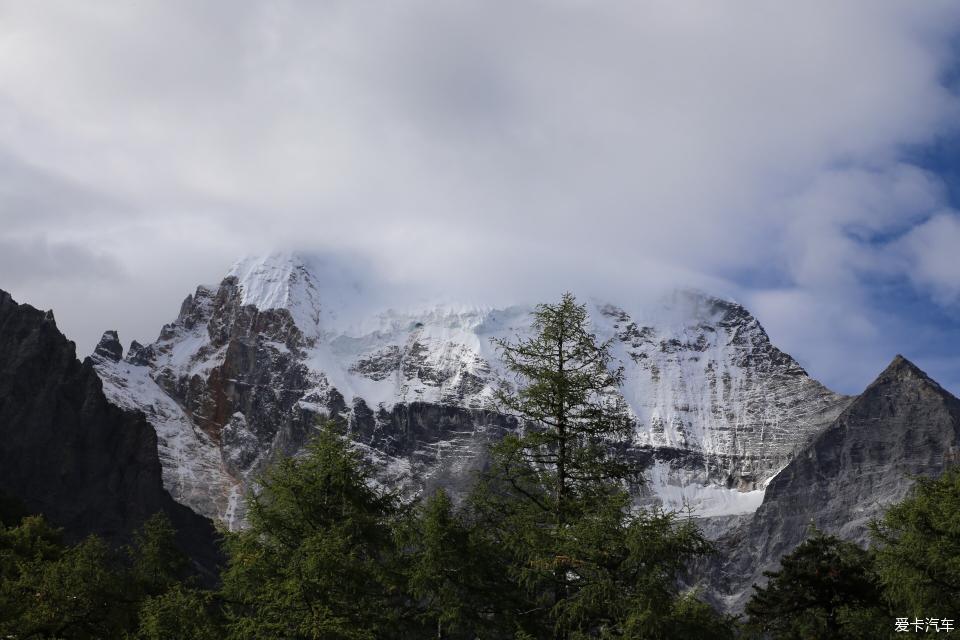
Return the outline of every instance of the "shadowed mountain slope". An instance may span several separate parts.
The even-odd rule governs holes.
[[[75,345],[66,339],[56,326],[52,313],[16,303],[7,292],[0,292],[0,492],[21,500],[31,512],[42,514],[64,530],[68,540],[75,541],[94,533],[114,544],[129,542],[132,532],[154,513],[165,512],[178,530],[178,544],[193,558],[197,568],[209,575],[218,562],[213,523],[175,502],[163,488],[155,432],[139,412],[125,411],[107,402],[100,381],[89,360],[80,363],[75,356]]]

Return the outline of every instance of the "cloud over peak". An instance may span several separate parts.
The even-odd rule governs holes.
[[[925,346],[888,333],[888,317],[874,303],[877,282],[905,282],[928,303],[947,310],[957,303],[956,270],[950,257],[960,224],[938,174],[910,163],[902,151],[952,133],[960,102],[943,79],[953,66],[960,19],[952,2],[718,3],[535,1],[441,3],[412,0],[398,3],[326,2],[232,3],[145,2],[102,6],[71,3],[0,3],[0,163],[28,167],[34,179],[3,183],[0,244],[21,247],[18,269],[3,269],[4,283],[25,300],[56,307],[82,344],[90,344],[104,326],[118,324],[136,337],[149,337],[196,282],[218,279],[235,258],[279,246],[350,249],[401,276],[464,294],[536,296],[587,281],[627,292],[650,281],[706,288],[751,302],[773,336],[815,374],[848,392],[865,383],[863,371],[904,350],[922,365]],[[65,290],[72,255],[90,271],[85,305]],[[960,354],[940,370],[960,385]],[[97,269],[112,264],[122,276],[105,285]]]

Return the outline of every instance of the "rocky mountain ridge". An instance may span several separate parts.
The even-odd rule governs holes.
[[[239,497],[274,456],[297,452],[319,418],[336,417],[350,424],[356,442],[379,462],[385,476],[418,488],[436,482],[455,488],[468,482],[490,437],[515,425],[489,402],[497,385],[512,382],[502,367],[490,338],[511,338],[529,331],[531,305],[502,308],[433,303],[376,309],[363,285],[328,263],[301,255],[278,254],[239,261],[218,287],[201,286],[185,300],[175,321],[164,326],[157,341],[148,345],[132,344],[125,359],[116,333],[107,332],[92,357],[108,397],[119,406],[142,410],[157,430],[165,484],[177,499],[203,513],[237,525],[242,519]],[[614,352],[625,368],[624,394],[637,423],[632,451],[648,463],[648,488],[639,498],[676,508],[688,503],[704,515],[751,513],[761,501],[765,485],[801,447],[830,423],[850,401],[813,381],[793,359],[773,346],[760,324],[741,305],[698,293],[678,292],[655,305],[638,308],[590,299],[587,308],[599,339],[613,339]]]
[[[132,534],[153,513],[164,512],[178,530],[178,544],[192,556],[198,567],[207,577],[214,577],[219,556],[212,523],[177,502],[164,489],[154,430],[139,412],[125,411],[108,402],[102,391],[102,384],[89,359],[81,363],[75,356],[75,346],[58,330],[52,313],[16,303],[8,293],[0,290],[0,441],[0,493],[20,500],[30,512],[42,514],[56,526],[63,528],[67,540],[73,542],[95,533],[115,545],[132,542]]]

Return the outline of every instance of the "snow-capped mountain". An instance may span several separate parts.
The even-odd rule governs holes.
[[[385,482],[392,477],[412,488],[438,483],[456,488],[469,482],[489,439],[515,423],[490,405],[494,387],[510,378],[501,365],[491,338],[511,338],[529,331],[531,305],[500,308],[432,302],[381,304],[361,280],[330,262],[290,253],[238,261],[218,287],[201,286],[184,301],[176,321],[164,326],[157,341],[149,345],[132,343],[125,359],[115,332],[106,332],[93,358],[109,399],[123,407],[142,409],[157,430],[165,484],[178,501],[235,526],[242,520],[239,497],[275,455],[296,453],[322,415],[344,418],[354,438],[382,466]],[[648,463],[648,484],[639,500],[657,500],[672,509],[689,503],[701,515],[748,513],[760,504],[766,482],[788,463],[793,453],[833,420],[849,401],[810,378],[795,361],[772,345],[760,324],[741,305],[699,293],[679,292],[652,306],[587,300],[592,322],[599,339],[613,338],[617,356],[626,369],[623,393],[637,420],[632,453]]]

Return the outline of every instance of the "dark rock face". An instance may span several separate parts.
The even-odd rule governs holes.
[[[131,343],[127,358],[134,364],[145,366],[151,364],[155,356],[152,346],[145,346],[134,340]]]
[[[120,343],[118,335],[115,330],[109,330],[104,332],[98,344],[95,349],[95,354],[102,357],[115,362],[120,360],[123,356],[123,349]]]
[[[429,450],[440,441],[452,449],[466,445],[466,441],[487,430],[513,431],[517,428],[516,419],[494,411],[418,402],[394,405],[390,410],[380,408],[375,414],[367,408],[361,399],[354,406],[352,429],[355,439],[375,447],[390,456],[413,458],[418,456],[435,457]]]
[[[957,461],[960,442],[960,401],[899,355],[887,369],[827,428],[770,482],[761,506],[750,520],[720,540],[720,559],[711,569],[711,590],[718,603],[731,610],[740,610],[751,594],[751,584],[762,581],[762,571],[776,569],[782,556],[794,549],[806,536],[812,523],[825,532],[866,545],[869,521],[880,516],[886,506],[904,499],[913,483],[911,476],[935,476]]]
[[[210,575],[219,558],[212,523],[174,501],[163,488],[155,432],[140,413],[125,411],[107,402],[102,390],[101,382],[89,359],[82,363],[75,357],[75,347],[57,328],[51,313],[15,303],[7,292],[0,291],[0,442],[0,492],[19,498],[32,512],[40,513],[62,528],[70,541],[96,534],[115,544],[127,542],[135,529],[156,512],[165,512],[178,530],[178,543],[193,557],[198,568]],[[116,332],[108,332],[101,342],[104,357],[120,356],[113,346]]]
[[[227,277],[215,291],[202,286],[184,301],[178,319],[164,327],[157,344],[132,349],[127,363],[155,365],[150,374],[157,384],[220,449],[224,472],[247,483],[277,457],[294,454],[302,448],[315,425],[329,418],[347,424],[357,443],[368,448],[369,454],[383,464],[384,481],[401,478],[417,487],[445,486],[454,496],[474,479],[471,471],[482,466],[490,435],[515,426],[513,419],[496,412],[452,404],[463,397],[449,398],[451,404],[413,402],[372,409],[359,397],[348,405],[337,389],[329,385],[323,372],[310,369],[305,363],[306,349],[312,346],[286,309],[262,310],[242,303],[235,277]],[[400,374],[406,379],[426,380],[438,386],[453,375],[428,366],[422,345],[414,341],[409,349],[388,351],[383,358],[361,361],[356,367],[375,381]],[[174,350],[195,336],[204,343],[189,361],[216,364],[193,369],[186,376]],[[457,385],[449,385],[451,394],[462,388],[475,391],[483,385],[467,375],[459,375]],[[95,356],[101,375],[118,367]],[[242,514],[242,505],[231,513]]]
[[[421,402],[394,405],[391,409],[380,408],[375,412],[370,410],[360,398],[356,400],[349,421],[351,434],[356,441],[378,456],[401,463],[395,471],[429,492],[441,486],[456,500],[467,493],[475,480],[475,476],[486,464],[488,447],[493,442],[518,428],[517,419],[495,411]]]
[[[243,448],[239,455],[227,459],[229,471],[236,475],[242,475],[256,468],[262,452],[271,449],[278,432],[283,432],[290,445],[281,452],[291,454],[301,445],[312,422],[305,414],[293,410],[296,403],[311,386],[307,370],[300,361],[304,339],[286,310],[260,311],[254,307],[241,305],[234,278],[227,278],[216,292],[202,286],[184,301],[177,320],[162,329],[160,342],[150,347],[160,356],[169,356],[169,351],[177,346],[176,339],[197,331],[208,341],[195,359],[222,354],[222,365],[186,377],[170,366],[161,367],[155,378],[160,387],[181,404],[195,423],[214,440]],[[238,422],[237,414],[242,414],[243,422]]]

